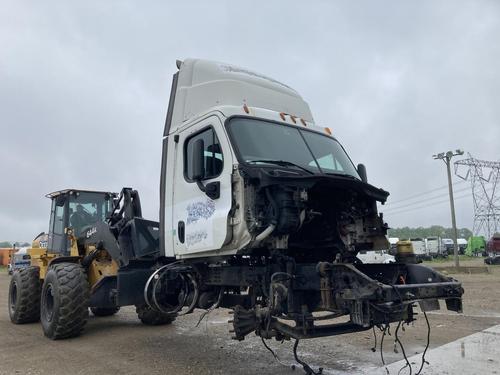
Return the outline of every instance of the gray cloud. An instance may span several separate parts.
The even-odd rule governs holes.
[[[371,182],[390,191],[393,202],[446,184],[445,166],[431,158],[434,153],[460,147],[483,159],[499,160],[500,120],[500,5],[497,1],[343,2],[257,2],[242,4],[228,1],[182,4],[90,1],[82,3],[4,1],[0,15],[0,177],[0,239],[28,240],[48,226],[49,201],[43,197],[47,192],[68,187],[91,188],[117,191],[123,186],[133,186],[141,191],[145,216],[157,219],[161,135],[176,58],[195,57],[212,59],[244,66],[284,82],[299,91],[309,103],[317,122],[331,127],[354,161],[366,163]],[[445,203],[436,206],[385,215],[392,226],[441,224],[449,226],[449,210]],[[472,226],[472,198],[457,199],[458,226]]]

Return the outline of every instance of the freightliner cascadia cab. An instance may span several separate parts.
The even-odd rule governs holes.
[[[335,124],[316,125],[307,104],[295,90],[273,79],[246,69],[223,63],[194,59],[177,62],[178,71],[174,74],[163,137],[160,191],[160,253],[167,261],[146,283],[144,295],[153,308],[167,311],[175,300],[188,301],[190,312],[195,306],[205,308],[226,307],[234,310],[234,338],[241,339],[254,330],[264,338],[305,338],[331,335],[368,329],[375,325],[414,320],[414,303],[419,302],[423,310],[439,308],[438,299],[445,299],[449,309],[460,311],[463,290],[458,282],[421,265],[408,263],[364,264],[355,256],[361,251],[384,250],[390,248],[385,234],[388,227],[377,210],[377,202],[384,203],[389,193],[368,183],[364,165],[355,166],[331,129]],[[350,315],[350,322],[315,325],[320,312],[327,312],[327,318]],[[161,290],[167,290],[171,289],[170,302],[164,305],[154,296]],[[172,279],[180,285],[176,293]]]

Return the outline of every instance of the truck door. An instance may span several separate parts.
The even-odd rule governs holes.
[[[179,257],[191,254],[220,249],[228,239],[228,216],[232,201],[231,190],[232,157],[228,140],[222,124],[219,118],[215,116],[211,116],[180,132],[176,148],[173,197],[173,214],[172,227],[174,254]],[[192,163],[194,145],[199,139],[203,140],[204,148],[204,164],[205,174],[201,181],[204,186],[214,182],[220,183],[220,198],[212,199],[205,194],[193,179]]]

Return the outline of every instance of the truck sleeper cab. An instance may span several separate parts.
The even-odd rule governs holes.
[[[437,299],[445,299],[450,310],[460,311],[462,290],[459,283],[424,266],[409,264],[363,264],[356,258],[357,252],[387,249],[389,245],[386,237],[387,227],[377,209],[376,202],[384,203],[390,193],[368,184],[363,164],[356,168],[329,128],[317,126],[307,105],[296,91],[277,81],[246,69],[210,61],[190,59],[177,63],[179,71],[174,75],[164,131],[160,189],[160,248],[166,262],[145,285],[145,299],[158,311],[179,311],[182,307],[161,300],[173,300],[181,293],[180,301],[190,301],[189,308],[228,307],[234,310],[234,338],[241,339],[254,330],[263,337],[287,337],[302,338],[323,336],[368,329],[374,325],[414,319],[413,304],[419,301],[424,308],[435,308]],[[350,322],[319,326],[317,313],[325,311],[332,317],[350,315]]]

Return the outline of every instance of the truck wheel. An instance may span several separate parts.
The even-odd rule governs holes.
[[[90,309],[94,316],[102,317],[109,316],[116,314],[120,309],[120,307],[108,308],[91,307]]]
[[[43,284],[41,296],[41,321],[44,333],[48,337],[52,339],[60,339],[78,336],[82,331],[88,319],[89,287],[86,275],[83,269],[79,264],[69,263],[61,263],[49,268]]]
[[[8,300],[9,314],[11,322],[17,324],[32,323],[40,320],[40,299],[41,283],[39,277],[39,267],[28,267],[14,272],[10,282]]]
[[[136,305],[136,311],[139,318],[143,324],[148,325],[162,325],[171,324],[175,320],[176,316],[171,314],[167,314],[159,312],[146,305]]]

